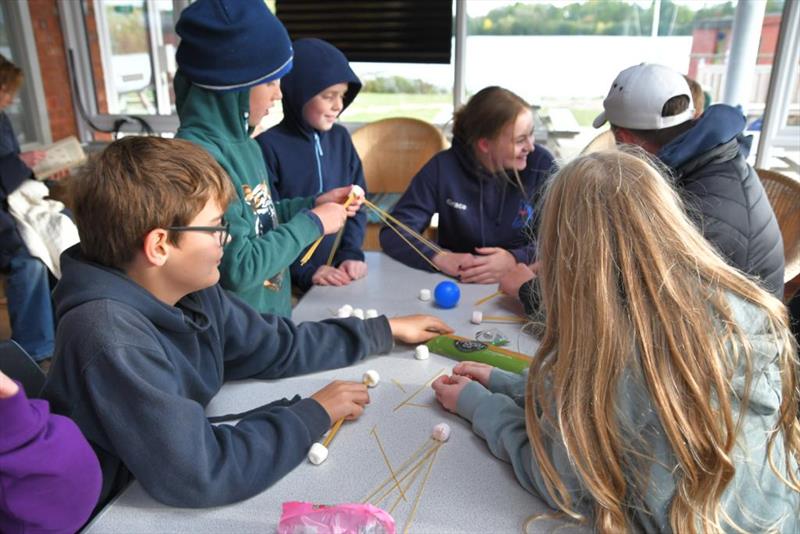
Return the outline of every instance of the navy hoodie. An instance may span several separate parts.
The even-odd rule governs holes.
[[[703,234],[733,266],[755,277],[776,297],[783,299],[784,254],[782,236],[772,208],[761,182],[754,169],[746,161],[752,139],[742,135],[746,119],[738,108],[720,104],[709,107],[690,129],[660,149],[658,157],[675,172],[675,184],[688,206],[690,216],[694,218]]]
[[[474,253],[475,247],[501,247],[513,254],[517,262],[530,263],[535,259],[535,209],[544,185],[554,169],[554,159],[548,150],[538,144],[528,156],[526,168],[518,173],[525,192],[504,177],[492,175],[481,169],[470,148],[466,146],[458,138],[454,138],[452,147],[437,154],[419,171],[393,210],[392,215],[420,234],[427,228],[434,213],[439,213],[438,244],[445,249],[460,253]],[[415,268],[431,270],[431,266],[391,229],[385,226],[380,233],[380,243],[384,251],[393,258]],[[413,243],[431,259],[434,252],[412,239]]]
[[[32,177],[32,170],[19,158],[20,151],[18,142],[8,117],[4,112],[0,112],[0,269],[6,269],[12,257],[27,250],[17,229],[16,223],[8,211],[7,198],[12,193],[26,180]]]
[[[360,90],[361,82],[350,68],[346,58],[340,51],[328,43],[318,39],[301,39],[294,42],[294,65],[292,71],[281,80],[283,119],[279,124],[255,138],[263,152],[271,182],[273,198],[277,200],[315,195],[338,187],[356,184],[367,190],[361,162],[345,127],[336,124],[327,132],[316,131],[303,119],[302,110],[306,103],[328,87],[340,83],[348,83],[348,89],[344,97],[343,110],[349,106]],[[353,218],[347,220],[340,245],[333,259],[333,265],[337,266],[347,260],[365,260],[361,249],[365,233],[366,215],[362,210]],[[313,275],[320,266],[326,264],[336,236],[330,235],[325,237],[316,252],[305,266],[300,266],[299,261],[291,266],[291,280],[303,290],[310,288]]]
[[[270,404],[245,416],[236,424],[210,425],[203,410],[225,381],[249,378],[274,379],[348,365],[370,354],[392,349],[391,331],[385,316],[370,320],[348,319],[296,324],[276,315],[262,315],[218,285],[187,295],[174,306],[165,304],[120,271],[86,261],[77,244],[61,256],[63,275],[54,292],[58,325],[54,362],[44,392],[54,410],[73,419],[96,450],[103,471],[102,504],[134,476],[151,496],[169,506],[204,507],[223,505],[251,497],[269,487],[303,460],[310,446],[330,427],[329,415],[315,399],[297,399]]]

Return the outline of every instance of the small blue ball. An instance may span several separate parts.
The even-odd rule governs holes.
[[[460,298],[460,289],[456,283],[449,281],[443,281],[436,285],[434,292],[434,296],[436,303],[439,307],[447,309],[454,308],[457,304]]]

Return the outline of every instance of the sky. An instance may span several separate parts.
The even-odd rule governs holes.
[[[467,0],[467,6],[468,16],[473,17],[485,15],[494,8],[515,3],[528,3],[532,4],[537,3],[561,4],[565,5],[578,2],[587,1],[585,0]],[[672,0],[677,4],[684,5],[696,10],[707,6],[724,3],[728,0]],[[632,3],[636,3],[644,7],[648,7],[652,4],[652,0],[624,0]]]

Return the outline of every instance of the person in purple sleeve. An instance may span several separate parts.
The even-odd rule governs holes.
[[[99,462],[90,446],[74,422],[65,417],[51,414],[48,403],[43,400],[29,400],[19,384],[0,371],[0,469],[0,531],[7,534],[45,532],[52,533],[71,533],[77,531],[89,517],[98,500],[102,479]]]

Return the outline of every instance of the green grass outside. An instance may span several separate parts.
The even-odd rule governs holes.
[[[370,93],[360,92],[353,104],[342,114],[342,120],[349,122],[369,122],[389,117],[412,117],[434,123],[446,122],[452,113],[452,96],[448,94],[406,94],[384,93]]]

